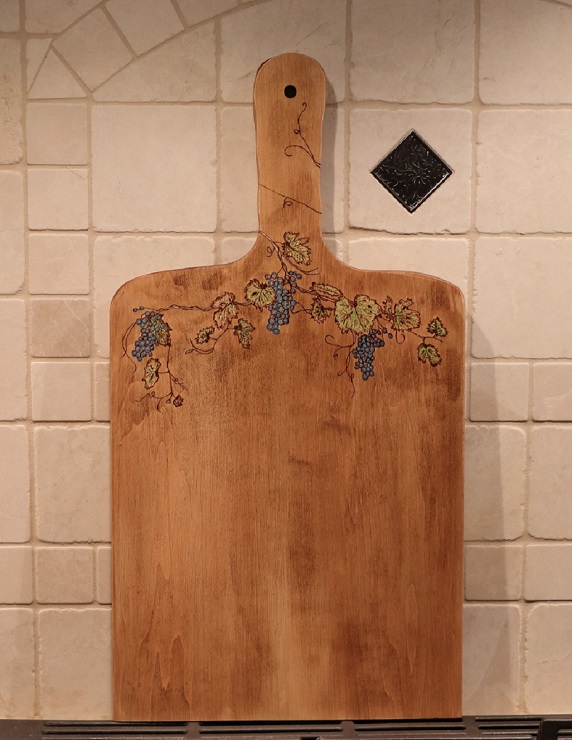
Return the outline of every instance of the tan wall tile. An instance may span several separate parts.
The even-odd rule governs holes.
[[[96,554],[96,597],[98,602],[102,604],[110,604],[112,600],[112,581],[111,548],[106,546],[97,547]]]
[[[14,32],[19,30],[20,26],[19,4],[19,0],[4,0],[0,6],[0,32]]]
[[[565,600],[572,601],[572,544],[528,544],[526,548],[525,571],[525,598],[530,601],[546,601]]]
[[[67,233],[60,234],[48,233],[34,233],[29,235],[29,291],[34,294],[87,294],[89,290],[89,262],[88,239],[87,234]]]
[[[523,534],[524,473],[525,459],[525,434],[522,428],[505,425],[482,425],[476,426],[470,425],[466,427],[465,482],[465,539],[470,540],[514,540]]]
[[[221,130],[222,134],[221,145],[221,204],[222,224],[225,231],[254,231],[258,228],[257,199],[258,180],[256,160],[254,120],[253,108],[249,107],[225,107],[221,115]]]
[[[43,0],[26,0],[25,6],[26,12],[26,31],[33,33],[58,33],[64,29],[98,4],[99,0],[76,0],[72,3],[67,0],[51,0],[47,2]]]
[[[88,228],[88,194],[87,173],[86,169],[46,169],[29,169],[28,174],[28,222],[30,229],[84,230]]]
[[[32,420],[37,421],[85,421],[91,419],[91,368],[89,362],[31,362],[32,413]]]
[[[109,421],[110,417],[110,384],[109,363],[105,362],[98,362],[94,364],[94,418],[98,421]]]
[[[27,161],[31,164],[87,164],[87,104],[82,102],[44,103],[28,103],[27,110]]]
[[[94,562],[93,551],[91,547],[37,547],[36,552],[36,598],[39,603],[89,603],[93,601],[94,595]]]
[[[243,257],[252,247],[256,241],[256,237],[241,237],[229,236],[231,237],[226,237],[222,240],[221,259],[221,263],[228,263],[233,262]]]
[[[19,719],[23,717],[32,717],[34,713],[34,638],[33,615],[32,609],[20,608],[0,608],[0,654],[2,658],[2,669],[0,673],[0,694],[2,698],[2,719]]]
[[[30,537],[30,485],[28,439],[27,429],[23,426],[17,425],[0,425],[0,481],[2,481],[2,516],[0,516],[0,541],[5,543],[12,542],[27,542]]]
[[[534,420],[543,421],[572,421],[572,363],[535,363],[533,367],[532,416]]]
[[[521,598],[522,590],[523,550],[520,545],[488,545],[467,545],[465,551],[465,596],[466,600],[487,601],[500,601],[517,600]]]
[[[527,363],[472,363],[471,370],[470,418],[474,421],[522,421],[528,419],[528,397],[529,369]]]
[[[38,535],[41,540],[51,542],[87,542],[91,541],[106,542],[110,537],[110,473],[109,428],[100,425],[79,427],[39,427],[35,429],[35,461],[37,500]]]
[[[189,25],[197,24],[235,7],[238,5],[238,0],[210,0],[208,4],[204,3],[197,3],[196,0],[177,0],[177,3],[186,21]]]
[[[49,51],[28,94],[30,99],[53,98],[79,98],[86,97],[85,91],[58,57],[54,53],[53,51]]]
[[[183,30],[183,26],[176,13],[170,0],[111,0],[105,5],[136,54],[141,54]]]
[[[14,39],[0,39],[0,67],[3,73],[0,77],[0,99],[2,103],[2,114],[0,118],[0,164],[10,164],[19,162],[22,156],[22,129],[21,125],[22,107],[22,93],[21,80],[22,74],[20,54],[20,42]]]
[[[401,0],[398,13],[392,0],[362,0],[352,5],[352,45],[351,88],[355,100],[379,100],[400,102],[443,103],[464,103],[473,99],[474,20],[472,3],[458,0],[426,0],[422,4],[412,0]]]
[[[48,38],[32,38],[27,40],[26,45],[26,68],[27,90],[29,91],[38,73],[40,67],[47,55],[52,40],[49,36]]]
[[[24,282],[24,260],[25,256],[24,233],[24,196],[22,175],[18,172],[2,171],[0,175],[0,240],[0,293],[7,294],[17,293],[22,287]]]
[[[32,547],[8,547],[0,546],[0,604],[30,604],[33,600],[33,578]]]
[[[572,604],[541,604],[533,607],[528,616],[526,637],[525,664],[526,677],[525,690],[526,711],[532,713],[570,713],[570,697],[572,693]]]
[[[531,460],[529,514],[528,519],[530,533],[535,537],[550,539],[572,538],[572,498],[570,494],[572,487],[572,427],[565,425],[538,425],[531,431]]]
[[[3,328],[3,356],[8,371],[0,374],[0,419],[8,421],[25,418],[27,414],[27,401],[26,396],[27,374],[26,325],[26,311],[24,301],[13,299],[0,299],[0,324]]]
[[[463,714],[518,714],[519,678],[519,654],[520,614],[519,607],[515,605],[466,605],[464,611],[463,638]]]
[[[83,299],[69,299],[35,298],[30,302],[30,312],[31,354],[35,357],[89,357],[91,346],[91,306],[90,301]]]
[[[40,711],[43,718],[98,720],[111,719],[111,612],[110,608],[66,609],[47,608],[39,611],[40,668]]]

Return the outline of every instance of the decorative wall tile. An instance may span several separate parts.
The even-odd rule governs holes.
[[[96,106],[93,111],[93,195],[94,223],[97,230],[152,231],[214,231],[216,225],[215,126],[215,109],[203,106],[142,106]]]
[[[30,103],[27,107],[27,161],[31,164],[87,164],[87,103],[79,102],[55,103],[47,102],[45,103]]]
[[[211,101],[215,98],[216,88],[215,71],[216,73],[214,24],[208,24],[198,29],[189,31],[139,59],[132,62],[97,89],[94,96],[97,101],[118,101],[141,102],[168,101],[173,102]]]
[[[525,457],[525,434],[523,429],[516,426],[500,425],[469,425],[466,429],[465,438],[466,444],[465,467],[465,540],[514,540],[523,534],[524,475]]]
[[[33,600],[33,580],[32,547],[8,547],[0,546],[0,604],[30,604]]]
[[[258,227],[257,200],[258,179],[256,157],[254,115],[252,107],[225,107],[221,115],[221,203],[222,225],[225,231],[256,231]]]
[[[253,246],[256,240],[256,236],[248,237],[239,237],[229,236],[231,237],[226,237],[222,240],[221,257],[221,263],[228,263],[233,262],[243,257]]]
[[[91,303],[86,299],[66,299],[38,298],[32,300],[30,304],[30,317],[31,353],[33,357],[89,357],[91,348]]]
[[[91,368],[89,362],[31,362],[32,417],[33,421],[86,421],[91,419]]]
[[[26,608],[0,608],[0,652],[3,668],[0,672],[0,694],[2,698],[2,718],[7,719],[19,719],[23,717],[32,717],[34,713],[34,667],[35,663],[34,650],[33,610]]]
[[[530,713],[543,713],[563,714],[570,712],[570,697],[572,693],[572,604],[540,604],[533,607],[528,616],[525,657],[525,673],[526,677],[525,690],[526,711]]]
[[[94,365],[94,418],[98,421],[109,421],[110,417],[110,385],[109,362],[96,362]]]
[[[529,368],[527,363],[498,363],[472,363],[471,371],[470,419],[474,421],[525,421],[528,417],[528,398]]]
[[[251,102],[254,77],[259,66],[270,57],[287,52],[303,53],[316,59],[323,67],[328,80],[327,97],[328,102],[343,100],[345,95],[344,59],[345,53],[345,27],[346,3],[342,0],[313,0],[312,4],[304,0],[271,0],[265,3],[246,8],[221,20],[222,46],[221,87],[224,100],[230,102]]]
[[[17,293],[22,287],[24,282],[24,262],[25,256],[24,233],[24,200],[23,179],[20,172],[10,171],[0,171],[0,222],[1,226],[0,235],[0,293],[5,294]]]
[[[481,232],[515,232],[523,234],[537,232],[572,232],[572,212],[569,206],[569,174],[572,168],[572,110],[495,110],[482,112],[479,119],[477,156],[478,168],[477,207],[477,226]]]
[[[93,548],[85,546],[81,547],[37,547],[36,552],[36,598],[39,603],[89,603],[93,601],[94,593],[94,563]]]
[[[39,69],[46,57],[52,40],[49,36],[48,38],[31,38],[26,41],[26,68],[27,90],[29,91],[38,73]]]
[[[519,545],[467,545],[465,549],[465,596],[466,600],[483,601],[499,601],[520,600],[522,592],[523,548]]]
[[[111,560],[111,548],[107,546],[102,546],[97,548],[96,553],[96,597],[98,602],[102,604],[110,604],[112,600],[112,583]]]
[[[26,16],[26,30],[31,33],[58,33],[62,31],[98,4],[101,0],[75,0],[71,2],[67,0],[30,0],[25,0]]]
[[[197,3],[196,0],[176,0],[177,4],[181,11],[186,21],[190,25],[197,24],[214,17],[237,6],[239,0],[211,0],[207,3]]]
[[[572,363],[547,363],[534,363],[532,376],[533,380],[532,389],[532,416],[535,421],[572,421]]]
[[[89,265],[88,238],[86,234],[68,233],[34,233],[29,235],[29,289],[32,294],[87,294],[89,290]]]
[[[26,396],[27,376],[26,317],[25,301],[12,299],[0,299],[0,324],[3,328],[3,357],[9,372],[0,373],[0,420],[7,421],[26,418],[27,414],[27,400]]]
[[[527,544],[526,549],[525,590],[525,598],[530,601],[541,601],[572,600],[572,544]]]
[[[93,89],[106,80],[125,65],[132,59],[132,55],[107,17],[101,10],[95,10],[58,38],[54,43],[54,47],[89,88]]]
[[[133,49],[138,55],[143,53],[183,30],[183,26],[170,0],[109,0],[105,6]]]
[[[52,98],[79,98],[86,97],[85,91],[62,62],[53,51],[49,51],[35,79],[29,92],[29,98],[33,99]]]
[[[41,169],[30,169],[28,173],[28,224],[30,229],[46,229],[77,230],[88,229],[88,194],[87,173],[86,169],[68,168],[43,168]]]
[[[35,432],[35,468],[37,492],[38,537],[45,542],[108,542],[110,537],[110,472],[109,429],[104,425],[67,427],[59,426],[36,427]]]
[[[4,0],[0,6],[0,32],[13,32],[18,31],[20,27],[19,0]]]
[[[572,497],[570,493],[572,486],[572,427],[568,425],[538,425],[531,430],[531,452],[530,491],[528,523],[530,535],[550,539],[572,538]]]
[[[483,358],[498,357],[542,358],[572,357],[572,333],[562,329],[572,323],[572,305],[569,286],[572,267],[572,239],[543,237],[484,237],[477,241],[475,269],[475,302],[472,351],[474,356]],[[548,321],[538,306],[550,307],[551,314],[558,317],[558,321]]]
[[[378,100],[408,103],[464,103],[473,99],[474,20],[472,3],[455,0],[426,0],[421,4],[413,0],[401,0],[397,13],[392,0],[361,0],[352,4],[352,46],[351,89],[355,100]]]
[[[40,716],[62,719],[111,719],[111,610],[107,608],[69,609],[45,608],[39,612],[40,670],[39,682],[40,690]]]
[[[2,112],[0,116],[0,164],[10,164],[19,162],[22,156],[22,127],[21,123],[22,111],[22,93],[21,78],[22,74],[20,52],[20,42],[13,39],[0,39],[0,66],[2,73],[0,77],[0,103]]]
[[[464,611],[463,638],[463,714],[518,714],[519,678],[519,652],[520,614],[519,607],[515,605],[466,605]]]
[[[350,226],[383,230],[399,233],[436,233],[440,232],[463,233],[470,227],[470,192],[472,115],[466,110],[426,108],[394,111],[357,109],[350,116]],[[371,170],[412,128],[434,148],[453,170],[454,174],[412,215],[371,176]]]
[[[29,466],[28,433],[26,427],[21,425],[0,425],[0,479],[2,483],[2,515],[0,519],[0,541],[4,543],[20,543],[27,542],[30,537],[30,481]]]

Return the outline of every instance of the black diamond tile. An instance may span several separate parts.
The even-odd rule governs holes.
[[[371,174],[394,196],[399,203],[412,213],[454,172],[423,139],[416,131],[412,131],[404,137],[390,153],[386,156],[371,170]]]

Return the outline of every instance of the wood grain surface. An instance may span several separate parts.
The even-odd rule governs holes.
[[[461,665],[464,306],[460,289],[442,280],[415,273],[355,270],[336,260],[323,243],[320,224],[321,125],[326,97],[322,67],[303,55],[287,54],[266,62],[257,73],[254,92],[259,180],[259,234],[249,254],[233,264],[169,271],[143,276],[123,285],[114,298],[111,311],[113,498],[113,634],[115,719],[122,720],[254,720],[446,717],[461,714]],[[374,345],[373,376],[355,367]]]

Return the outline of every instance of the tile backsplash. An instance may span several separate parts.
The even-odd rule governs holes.
[[[105,719],[111,716],[108,308],[113,292],[127,279],[155,270],[228,262],[244,254],[256,236],[256,167],[251,99],[255,71],[266,58],[289,50],[309,54],[322,64],[328,78],[322,173],[325,241],[341,260],[361,269],[412,269],[448,279],[463,289],[468,307],[465,560],[464,713],[570,713],[572,689],[572,263],[572,0],[0,0],[0,316],[3,368],[0,379],[0,717]],[[454,172],[411,214],[371,176],[371,169],[414,129]]]

